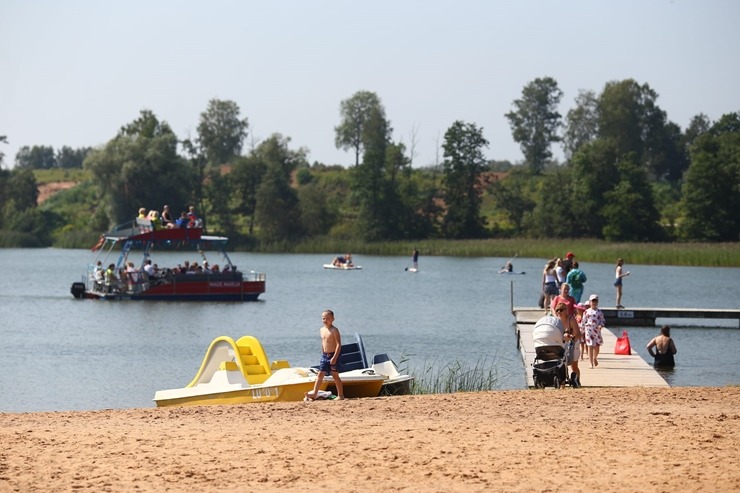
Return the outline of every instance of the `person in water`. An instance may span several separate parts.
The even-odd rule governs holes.
[[[669,367],[671,368],[675,366],[674,356],[677,352],[675,344],[673,340],[670,336],[670,327],[666,325],[661,327],[661,335],[654,337],[647,345],[647,350],[654,359],[654,367]]]

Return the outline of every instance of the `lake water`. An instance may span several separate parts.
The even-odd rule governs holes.
[[[295,366],[317,365],[320,349],[318,334],[322,309],[332,308],[345,340],[359,331],[370,354],[385,352],[414,371],[459,362],[472,366],[481,363],[498,367],[500,389],[525,389],[525,369],[516,347],[511,301],[512,282],[515,306],[535,306],[538,296],[544,259],[515,259],[515,269],[528,272],[522,276],[497,275],[507,258],[425,257],[422,252],[419,273],[404,272],[411,258],[353,256],[362,271],[333,271],[321,269],[332,255],[280,255],[233,253],[230,258],[242,269],[267,273],[267,290],[258,302],[228,303],[109,302],[74,299],[69,292],[72,282],[80,280],[91,257],[90,251],[53,249],[0,249],[4,266],[0,279],[0,412],[152,407],[155,390],[183,387],[193,379],[211,341],[218,336],[254,335],[263,343],[269,359],[287,359]],[[740,269],[627,265],[632,274],[625,279],[623,304],[629,307],[740,308]],[[740,384],[740,367],[735,360],[740,343],[737,321],[672,321],[672,334],[678,347],[677,367],[664,376],[671,386],[706,386]],[[614,304],[613,265],[584,262],[580,265],[588,276],[585,293],[600,293],[603,307]],[[648,360],[645,344],[658,332],[658,328],[629,328],[633,348]],[[172,266],[185,260],[198,260],[195,253],[155,253],[152,259],[161,266]]]

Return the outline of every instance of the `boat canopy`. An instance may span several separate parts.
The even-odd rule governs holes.
[[[117,244],[125,244],[127,249],[147,249],[154,245],[160,248],[194,248],[200,250],[223,250],[228,242],[228,238],[220,236],[202,235],[202,228],[166,228],[156,229],[152,227],[151,221],[143,219],[137,219],[130,222],[119,225],[101,236],[101,240],[92,250],[96,250],[106,245],[111,247]]]

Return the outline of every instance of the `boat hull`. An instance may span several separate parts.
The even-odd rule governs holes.
[[[211,391],[204,389],[205,393],[192,394],[188,395],[184,392],[179,395],[173,391],[161,391],[156,393],[154,399],[157,407],[182,406],[227,405],[274,402],[294,402],[303,400],[306,392],[313,391],[314,381],[307,381],[288,385],[272,386],[252,386],[226,391]]]
[[[159,285],[136,293],[118,292],[108,293],[91,290],[86,290],[83,294],[84,299],[92,299],[118,301],[122,300],[145,301],[254,301],[258,300],[259,295],[265,292],[265,281],[220,281],[215,274],[212,280],[197,282],[184,282]]]

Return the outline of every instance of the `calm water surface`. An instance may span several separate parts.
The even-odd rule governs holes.
[[[332,255],[277,255],[233,253],[230,258],[242,269],[267,273],[267,291],[257,303],[102,302],[73,299],[69,291],[72,282],[80,279],[91,256],[86,250],[0,250],[4,263],[0,288],[0,412],[152,407],[155,390],[182,387],[192,380],[212,339],[219,336],[254,335],[261,341],[270,359],[287,359],[295,366],[318,364],[320,315],[326,307],[336,311],[336,324],[347,339],[355,332],[361,333],[370,354],[386,352],[397,362],[405,358],[411,370],[462,362],[473,366],[480,362],[498,367],[501,389],[525,389],[525,369],[515,346],[511,298],[512,286],[515,306],[536,305],[544,259],[516,259],[515,269],[528,272],[521,276],[497,275],[507,258],[420,257],[420,273],[405,273],[409,258],[354,256],[362,271],[329,271],[321,268]],[[740,269],[666,267],[626,265],[633,275],[625,279],[623,304],[629,307],[650,306],[740,308]],[[676,369],[663,375],[672,386],[702,386],[740,384],[740,367],[733,362],[740,344],[737,321],[670,321],[679,351]],[[580,263],[588,276],[585,293],[600,293],[603,307],[613,305],[613,264]],[[658,328],[629,328],[633,348],[648,360],[644,345],[658,332]],[[185,260],[198,260],[193,253],[165,253],[152,256],[160,266],[172,266]]]

